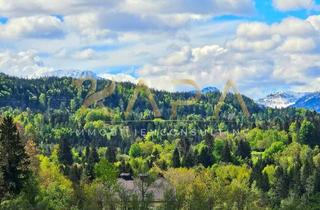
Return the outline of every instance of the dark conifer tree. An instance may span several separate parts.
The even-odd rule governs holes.
[[[227,163],[232,162],[231,149],[230,143],[227,141],[226,141],[221,152],[221,160],[222,162],[226,162]]]
[[[242,159],[246,159],[251,158],[251,148],[248,142],[242,139],[240,139],[237,143],[237,148],[236,152],[237,156],[241,157]]]
[[[210,152],[208,147],[206,146],[205,146],[201,148],[198,158],[198,163],[202,164],[204,167],[208,167],[212,165],[213,163],[213,158],[211,153]]]
[[[172,162],[174,168],[177,168],[181,166],[180,157],[179,151],[178,148],[175,148],[174,153],[173,151]]]
[[[289,192],[289,181],[287,176],[281,166],[277,166],[276,168],[275,175],[277,178],[275,181],[274,188],[272,189],[274,193],[274,201],[275,205],[279,205],[281,200],[287,197]]]
[[[195,163],[194,155],[192,151],[190,151],[185,155],[187,156],[182,157],[181,164],[181,166],[189,168],[193,167]]]
[[[116,162],[116,148],[112,146],[108,147],[105,153],[105,156],[108,161],[108,162],[112,163]]]
[[[89,152],[89,154],[87,162],[85,164],[85,174],[90,180],[94,179],[94,168],[95,164],[99,162],[99,156],[97,151],[95,147],[91,147],[89,150],[87,146],[87,148]]]
[[[0,126],[0,198],[3,198],[5,196],[13,196],[19,194],[23,188],[30,174],[29,167],[29,159],[25,151],[24,144],[20,138],[18,131],[11,117],[5,117],[2,122]]]
[[[63,138],[60,142],[59,146],[58,157],[59,162],[65,166],[71,166],[73,163],[73,158],[71,148],[71,146],[68,140],[64,139]]]
[[[256,186],[263,191],[266,192],[269,190],[269,183],[267,175],[262,171],[264,168],[266,164],[264,162],[260,157],[254,166],[253,165],[251,176],[251,182],[255,182]]]

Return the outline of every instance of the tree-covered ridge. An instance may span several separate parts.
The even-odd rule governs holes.
[[[117,83],[115,92],[103,101],[88,108],[82,105],[91,87],[85,82],[82,89],[75,88],[72,78],[48,78],[29,80],[0,75],[0,102],[3,119],[0,124],[0,209],[193,209],[317,209],[319,205],[318,199],[320,190],[320,151],[318,146],[320,142],[320,114],[302,109],[268,109],[260,107],[248,98],[244,98],[251,116],[246,117],[242,111],[237,98],[232,94],[228,94],[218,119],[214,118],[213,111],[222,93],[204,93],[196,104],[178,108],[177,118],[171,118],[171,102],[177,100],[188,100],[194,96],[193,92],[179,93],[151,90],[162,114],[162,118],[155,118],[149,101],[143,92],[138,98],[130,116],[126,119],[125,112],[136,86],[130,83]],[[108,80],[99,80],[97,91],[110,84]]]

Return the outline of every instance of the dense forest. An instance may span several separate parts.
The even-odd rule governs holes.
[[[249,98],[242,96],[250,115],[245,116],[237,96],[229,92],[223,103],[219,103],[222,92],[209,92],[201,95],[195,103],[177,107],[176,115],[172,115],[172,106],[178,101],[187,101],[195,96],[195,92],[170,92],[151,90],[152,96],[147,88],[142,88],[138,95],[135,95],[138,86],[130,83],[115,83],[113,92],[106,96],[84,106],[93,93],[103,93],[104,87],[111,87],[112,82],[107,80],[99,80],[95,83],[89,80],[81,81],[80,88],[73,78],[60,78],[22,79],[0,74],[0,104],[1,110],[0,133],[0,209],[48,209],[56,210],[79,209],[135,209],[139,210],[150,209],[194,209],[320,209],[320,114],[303,109],[288,108],[280,110],[262,107]],[[219,105],[221,109],[215,117],[215,109]],[[160,112],[156,115],[154,111],[155,103]],[[132,97],[137,100],[131,104]],[[132,106],[132,112],[127,111]]]

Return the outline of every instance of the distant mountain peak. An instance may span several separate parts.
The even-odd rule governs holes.
[[[204,88],[201,90],[201,92],[202,94],[211,93],[219,92],[219,89],[215,87],[209,86]]]
[[[258,102],[258,103],[267,107],[274,108],[286,108],[294,105],[299,99],[309,93],[292,92],[292,91],[285,92],[281,91],[282,92],[277,92],[270,94],[264,98],[259,99]]]
[[[305,95],[298,99],[294,105],[291,107],[299,108],[303,108],[316,111],[316,112],[320,112],[320,92],[312,92],[314,93],[309,93]]]
[[[279,92],[273,93],[259,100],[258,99],[258,103],[267,107],[276,108],[285,108],[289,107],[300,108],[304,108],[309,110],[313,110],[317,112],[320,112],[320,92],[307,92],[303,93],[299,92],[293,92],[287,91],[289,92]]]
[[[56,70],[52,71],[46,72],[36,76],[34,77],[59,77],[57,78],[65,77],[69,77],[78,79],[81,78],[88,78],[99,79],[99,78],[96,73],[93,72],[88,70]]]

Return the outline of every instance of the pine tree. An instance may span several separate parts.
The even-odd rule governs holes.
[[[310,183],[308,183],[309,178],[312,177],[313,166],[312,161],[312,157],[310,153],[309,155],[311,156],[304,161],[302,166],[300,170],[300,173],[301,185],[303,189],[303,193],[312,191],[314,191],[306,188],[310,187]]]
[[[92,147],[90,151],[89,159],[89,163],[90,163],[94,164],[99,162],[100,158],[99,160],[99,157],[96,147]]]
[[[269,182],[268,177],[266,173],[263,173],[263,170],[266,164],[264,162],[261,158],[259,158],[254,166],[253,165],[251,176],[251,182],[255,182],[256,186],[263,191],[266,192],[269,190]]]
[[[175,148],[174,153],[173,151],[172,162],[174,168],[177,168],[181,166],[180,161],[180,155],[178,149],[179,148]]]
[[[227,163],[232,162],[231,149],[230,145],[228,141],[226,141],[223,147],[221,154],[221,160],[222,162],[226,162]]]
[[[108,162],[112,163],[116,162],[116,148],[112,146],[108,147],[105,153],[105,156],[108,161]]]
[[[5,117],[2,124],[0,126],[0,189],[0,198],[2,198],[6,195],[9,196],[13,196],[19,194],[23,188],[30,174],[29,167],[29,162],[28,157],[25,151],[24,144],[20,138],[16,127],[11,117]]]
[[[91,147],[90,150],[87,146],[88,152],[88,159],[85,165],[85,175],[91,180],[95,179],[94,178],[94,168],[95,164],[99,162],[99,156],[97,151],[95,147]]]
[[[290,187],[294,196],[299,197],[303,194],[304,190],[304,187],[301,181],[302,174],[301,171],[301,165],[302,165],[299,157],[298,156],[294,158],[293,163],[294,163],[289,175],[290,175],[290,182],[289,189]],[[305,179],[304,182],[306,181]]]
[[[281,166],[277,166],[276,168],[275,175],[277,178],[275,181],[274,187],[273,190],[274,194],[274,198],[275,204],[279,205],[281,200],[287,197],[288,196],[288,192],[289,186],[288,178]]]
[[[241,140],[237,142],[237,148],[236,152],[237,156],[239,156],[243,159],[247,159],[251,158],[251,148],[248,142],[241,139],[239,139]]]
[[[320,172],[318,168],[315,168],[313,173],[314,181],[314,192],[318,192],[319,194],[320,190]]]
[[[205,146],[201,148],[198,158],[198,162],[202,164],[203,166],[207,168],[208,167],[212,165],[213,163],[213,158],[211,153],[210,152],[208,147],[206,146]]]
[[[62,139],[60,142],[59,146],[58,157],[59,162],[65,166],[71,166],[73,163],[73,158],[71,148],[70,142],[65,139]]]
[[[183,157],[181,161],[181,165],[184,167],[190,168],[194,166],[195,161],[194,160],[194,155],[192,151],[190,151],[186,154],[187,155]]]

